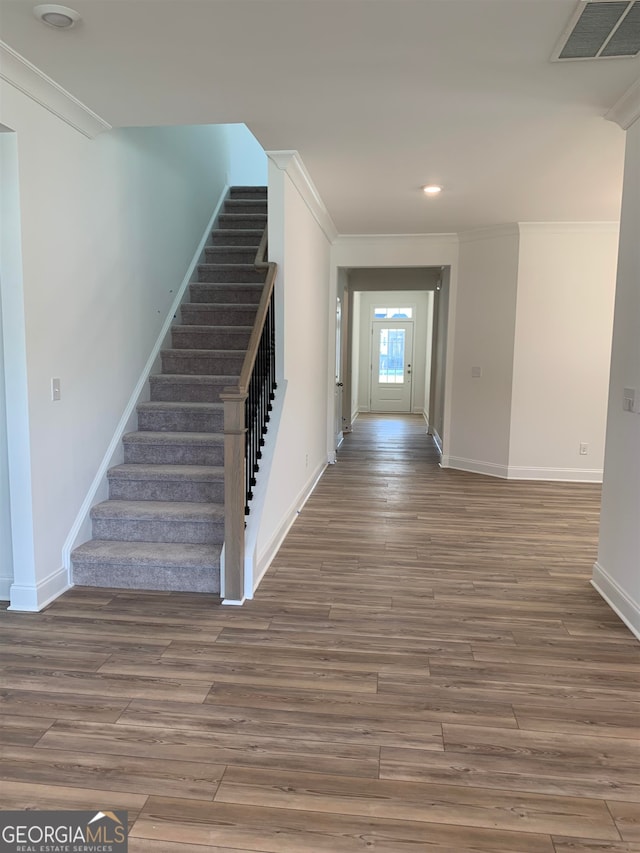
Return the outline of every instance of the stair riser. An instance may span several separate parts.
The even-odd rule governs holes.
[[[223,430],[223,411],[213,413],[201,412],[173,412],[151,411],[138,411],[138,429],[157,432],[218,432]]]
[[[254,286],[238,288],[228,284],[202,283],[189,285],[191,303],[198,303],[251,304],[255,305],[259,302],[263,287],[261,283]]]
[[[151,445],[144,443],[125,443],[124,450],[124,463],[155,464],[206,465],[219,466],[224,464],[224,451],[222,445],[207,446],[195,445]]]
[[[198,544],[221,544],[224,539],[224,524],[219,522],[202,522],[155,520],[123,519],[99,519],[93,518],[93,537],[101,540]]]
[[[256,253],[262,237],[262,229],[253,229],[245,233],[240,229],[230,230],[224,229],[220,229],[212,232],[211,239],[212,246],[237,246],[250,247]]]
[[[207,502],[222,503],[224,499],[224,484],[222,480],[216,481],[167,481],[135,480],[111,478],[109,482],[109,498],[113,500],[187,501],[192,502]]]
[[[251,331],[224,331],[213,326],[210,330],[187,331],[183,329],[172,331],[172,346],[176,349],[217,349],[246,351]]]
[[[267,207],[268,203],[266,199],[250,199],[228,198],[224,205],[223,214],[258,214],[267,215]]]
[[[250,215],[234,213],[235,214],[228,214],[222,213],[218,219],[218,228],[226,230],[234,229],[249,230],[264,230],[267,224],[267,219],[266,215]]]
[[[187,303],[182,306],[181,311],[182,324],[189,325],[213,325],[230,326],[234,325],[253,326],[257,309],[255,305],[240,304],[231,306],[219,307],[206,307],[197,304]]]
[[[181,568],[179,572],[174,569],[160,566],[144,566],[128,565],[116,566],[109,564],[92,563],[88,565],[74,561],[73,566],[73,578],[76,585],[95,587],[103,587],[107,579],[109,588],[173,591],[220,594],[219,570],[187,568]]]
[[[231,283],[235,282],[264,284],[266,273],[264,270],[255,269],[252,265],[238,266],[231,264],[221,265],[200,265],[198,268],[198,281],[203,282],[210,282]]]
[[[232,199],[244,198],[255,199],[266,199],[268,196],[268,189],[262,186],[258,187],[250,186],[246,187],[240,186],[230,188],[229,198]]]
[[[218,247],[206,247],[205,252],[206,263],[211,263],[232,264],[236,263],[245,264],[254,264],[256,255],[256,249],[252,248],[234,247],[227,247],[222,246]]]
[[[164,373],[185,375],[215,375],[240,376],[245,353],[241,352],[222,356],[214,356],[178,355],[174,353],[163,353],[161,357],[163,370]]]
[[[155,402],[201,402],[206,403],[219,402],[219,396],[222,390],[231,384],[229,377],[225,377],[218,383],[192,383],[176,381],[163,381],[158,377],[150,377],[151,400]]]

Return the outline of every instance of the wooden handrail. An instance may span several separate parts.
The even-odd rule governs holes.
[[[247,427],[245,415],[245,407],[249,392],[249,388],[275,284],[277,265],[267,261],[267,229],[265,228],[255,258],[255,268],[266,271],[265,281],[256,313],[240,375],[237,384],[223,389],[220,398],[224,405],[224,472],[225,494],[225,573],[224,595],[226,601],[237,603],[244,601],[244,565],[245,495],[244,482],[245,448]]]
[[[233,391],[244,393],[248,392],[249,383],[256,359],[259,344],[276,278],[277,264],[266,261],[267,245],[267,229],[265,229],[256,254],[255,265],[257,269],[267,269],[265,282],[257,310],[246,353],[237,386],[233,388],[225,388],[224,393]]]

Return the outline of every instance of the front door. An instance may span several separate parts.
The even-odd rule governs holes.
[[[372,412],[398,412],[407,413],[411,412],[412,393],[411,382],[412,378],[413,322],[392,320],[374,320],[372,324],[372,354],[370,408]]]

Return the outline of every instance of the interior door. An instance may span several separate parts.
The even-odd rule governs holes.
[[[334,425],[335,441],[336,450],[342,442],[343,438],[342,418],[343,412],[343,389],[342,366],[342,307],[341,300],[338,296],[336,306],[336,342],[335,365],[335,421]]]
[[[372,352],[370,410],[376,412],[411,412],[412,390],[413,321],[386,320],[373,320],[372,327]]]

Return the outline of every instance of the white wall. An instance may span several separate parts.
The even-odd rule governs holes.
[[[27,421],[26,372],[24,365],[24,337],[23,324],[10,323],[8,318],[22,317],[22,285],[18,183],[17,141],[14,133],[0,132],[0,600],[8,600],[10,587],[13,580],[13,547],[15,546],[17,559],[33,565],[33,554],[31,542],[31,529],[27,524],[13,543],[11,524],[10,457],[13,465],[13,473],[18,483],[29,479],[28,447],[24,438]],[[9,455],[9,427],[11,427],[12,453]],[[20,496],[16,493],[14,496],[18,512]],[[11,403],[12,415],[10,420],[7,402]],[[20,548],[21,539],[26,539],[25,547]],[[17,360],[16,351],[23,357]]]
[[[247,530],[247,545],[254,568],[254,587],[269,564],[286,533],[327,462],[327,429],[333,434],[333,421],[329,419],[328,395],[333,396],[335,385],[335,337],[330,346],[330,317],[335,314],[335,298],[329,294],[329,262],[330,240],[318,221],[319,212],[314,204],[311,186],[305,184],[300,162],[291,151],[269,162],[270,213],[269,218],[269,258],[277,263],[276,298],[278,373],[274,423],[268,434],[269,471],[260,471],[258,501],[254,500]],[[246,589],[249,597],[254,589]]]
[[[444,454],[443,465],[506,477],[509,455],[509,440],[518,258],[518,232],[516,226],[505,226],[497,229],[484,229],[461,235],[457,295],[449,294],[456,302],[456,318],[451,405],[451,428],[449,450]],[[482,376],[472,379],[472,367],[481,368]]]
[[[509,476],[546,479],[602,480],[618,235],[618,223],[520,224],[520,236],[509,456]],[[588,455],[579,454],[580,442],[588,443]]]
[[[13,579],[13,568],[11,522],[9,478],[8,447],[5,388],[4,372],[5,368],[2,326],[2,305],[0,299],[0,600],[8,600],[10,586]],[[0,212],[0,235],[3,229],[3,219]],[[0,183],[2,183],[2,171],[0,167]],[[0,149],[3,145],[3,141],[0,136]],[[0,164],[2,161],[2,154],[0,150]]]
[[[61,549],[138,378],[218,199],[225,187],[230,158],[224,129],[214,127],[126,129],[106,132],[91,141],[11,86],[2,85],[2,122],[17,131],[23,255],[24,305],[31,469],[29,502],[33,516],[35,565],[17,564],[11,605],[19,609],[36,609],[67,586],[67,573],[61,565]],[[50,378],[61,379],[61,401],[50,402]],[[20,318],[5,317],[5,324],[14,322]],[[14,518],[14,525],[28,521]]]
[[[395,306],[406,307],[414,306],[413,320],[414,322],[412,374],[412,412],[423,413],[425,406],[425,381],[428,328],[428,294],[424,291],[363,291],[361,296],[359,320],[360,334],[359,370],[358,385],[359,389],[358,408],[360,412],[370,411],[371,372],[372,356],[372,321],[374,306],[391,307]]]
[[[640,638],[640,340],[640,258],[638,238],[640,231],[640,119],[628,129],[627,137],[613,336],[599,550],[593,576],[594,585]],[[623,388],[636,388],[636,412],[623,411]]]

